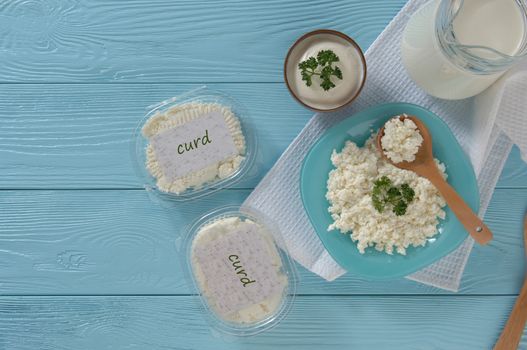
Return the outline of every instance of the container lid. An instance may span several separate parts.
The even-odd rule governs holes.
[[[132,155],[135,160],[136,170],[144,182],[145,187],[161,197],[172,200],[188,200],[203,196],[224,188],[230,187],[244,176],[253,164],[256,150],[256,140],[248,121],[246,109],[238,102],[226,94],[203,87],[169,99],[148,108],[146,115],[141,121],[134,132]]]
[[[280,233],[274,224],[260,214],[253,211],[236,207],[223,207],[205,215],[191,225],[181,247],[185,253],[188,276],[200,297],[203,309],[212,327],[224,333],[237,336],[244,336],[257,334],[277,324],[289,311],[296,289],[297,278],[295,269],[288,255]]]

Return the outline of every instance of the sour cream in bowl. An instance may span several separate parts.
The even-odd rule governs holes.
[[[355,41],[343,33],[334,30],[320,29],[308,33],[299,38],[290,48],[286,57],[284,67],[284,79],[290,92],[296,100],[306,107],[315,111],[330,112],[341,108],[352,102],[360,94],[366,78],[366,62],[362,51]]]

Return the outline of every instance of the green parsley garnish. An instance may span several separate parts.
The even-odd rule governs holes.
[[[306,60],[299,63],[298,67],[301,71],[302,80],[305,81],[307,86],[311,86],[313,82],[312,79],[314,75],[320,76],[321,80],[320,86],[326,91],[327,91],[336,86],[331,79],[332,75],[342,80],[343,78],[341,69],[337,66],[333,66],[334,63],[339,61],[339,57],[331,50],[323,50],[318,52],[317,57],[310,57]],[[321,69],[317,71],[319,65]]]
[[[391,180],[387,176],[383,176],[374,182],[374,185],[371,196],[373,205],[378,212],[382,213],[389,206],[391,206],[393,212],[398,216],[405,215],[408,206],[413,200],[416,192],[406,183],[399,186],[394,186]]]

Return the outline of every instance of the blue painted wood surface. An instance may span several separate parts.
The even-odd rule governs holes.
[[[476,247],[469,261],[459,293],[450,293],[409,281],[371,282],[347,275],[331,284],[300,268],[301,286],[291,315],[269,333],[252,338],[227,341],[212,337],[183,278],[174,241],[189,220],[218,205],[241,203],[312,114],[291,100],[281,80],[281,64],[288,46],[304,31],[327,26],[351,34],[365,50],[403,4],[404,0],[303,0],[135,1],[4,0],[0,5],[0,349],[272,349],[284,347],[306,349],[490,349],[501,330],[519,289],[525,271],[520,221],[527,208],[527,165],[521,161],[517,148],[510,155],[485,218],[496,237],[489,247]],[[185,207],[166,210],[151,202],[132,170],[129,136],[148,105],[204,83],[233,95],[247,106],[261,142],[261,156],[257,172],[234,188]],[[526,335],[520,347],[527,350]]]

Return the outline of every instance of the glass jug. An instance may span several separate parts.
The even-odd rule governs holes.
[[[483,91],[493,83],[514,64],[527,54],[527,0],[433,0],[426,4],[411,17],[404,31],[401,46],[402,61],[412,79],[429,94],[444,99],[461,99],[473,96]]]

